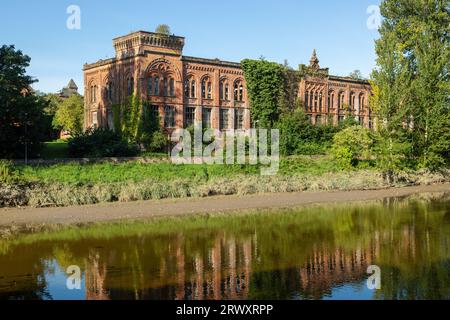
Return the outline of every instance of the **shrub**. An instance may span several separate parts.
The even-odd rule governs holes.
[[[155,152],[164,152],[166,147],[167,146],[169,141],[167,137],[163,132],[159,131],[158,131],[153,133],[151,141],[148,147],[148,151]]]
[[[333,139],[333,145],[331,149],[331,153],[341,168],[348,168],[357,166],[360,160],[369,160],[371,157],[371,152],[374,141],[370,131],[358,125],[357,126],[353,126],[343,130],[336,134]]]
[[[91,158],[108,157],[122,157],[135,156],[140,152],[136,144],[130,144],[122,139],[120,135],[108,129],[98,128],[100,129],[91,129],[81,134],[75,136],[69,140],[69,154],[73,157],[87,157]]]

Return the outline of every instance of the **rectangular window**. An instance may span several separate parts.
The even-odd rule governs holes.
[[[235,125],[234,127],[239,130],[245,129],[244,128],[244,109],[235,109]]]
[[[165,107],[164,126],[167,128],[174,128],[175,126],[175,108],[171,106],[167,106]]]
[[[168,88],[168,79],[166,78],[164,78],[164,96],[168,96],[169,95]]]
[[[154,82],[155,86],[154,84],[154,94],[155,96],[159,96],[159,78],[157,77],[155,77]]]
[[[228,109],[220,109],[220,130],[225,130],[229,128],[229,123],[228,118],[229,120],[229,114]]]
[[[210,108],[203,108],[202,111],[202,124],[203,128],[211,128],[211,119],[212,109]]]
[[[172,77],[169,82],[169,92],[171,97],[174,97],[175,95],[175,89],[174,85],[175,86],[174,80]]]
[[[184,118],[185,122],[185,126],[186,128],[191,126],[194,125],[195,121],[195,114],[196,108],[194,107],[186,107],[185,110]]]

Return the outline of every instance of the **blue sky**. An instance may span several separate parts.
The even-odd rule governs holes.
[[[258,58],[263,56],[268,60],[283,62],[286,58],[292,67],[296,67],[301,63],[307,63],[315,47],[322,66],[329,67],[332,74],[345,75],[358,68],[367,77],[375,65],[374,41],[378,36],[378,32],[367,27],[366,23],[369,17],[366,9],[371,5],[378,5],[380,0],[211,0],[170,1],[140,0],[117,1],[113,0],[47,0],[37,1],[21,0],[7,1],[3,0],[0,6],[0,45],[12,44],[33,58],[28,73],[40,81],[33,87],[44,92],[57,92],[72,78],[82,87],[82,67],[84,63],[114,56],[112,38],[138,30],[153,31],[158,24],[163,23],[170,25],[173,33],[186,37],[185,55],[234,61],[238,62],[244,58]],[[81,8],[81,30],[70,30],[65,26],[69,16],[66,12],[68,6],[74,4]]]

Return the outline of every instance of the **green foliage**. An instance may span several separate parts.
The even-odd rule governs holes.
[[[280,129],[280,153],[285,156],[290,155],[313,155],[325,153],[326,149],[331,146],[331,142],[335,133],[339,130],[331,125],[324,125],[316,126],[311,123],[301,107],[292,111],[284,112],[276,124],[276,128]]]
[[[355,70],[349,74],[349,77],[356,80],[364,80],[364,76],[362,74],[360,70]]]
[[[333,145],[331,149],[331,153],[336,160],[339,166],[344,169],[348,169],[357,166],[360,160],[370,160],[371,156],[371,151],[374,141],[369,130],[360,126],[354,126],[343,130],[336,134],[333,139]]]
[[[123,140],[119,134],[107,129],[100,128],[96,129],[90,129],[83,133],[78,134],[69,139],[69,156],[78,158],[85,157],[91,158],[112,157],[125,157],[138,155],[139,151],[137,145],[127,143],[129,142]]]
[[[284,95],[285,87],[284,69],[282,65],[264,60],[253,60],[245,59],[241,63],[247,85],[247,91],[250,102],[252,119],[255,127],[268,129],[273,127],[273,124],[278,120],[280,112],[280,106],[281,100]]]
[[[374,94],[372,105],[379,119],[378,128],[385,144],[392,146],[389,157],[398,159],[401,154],[394,154],[395,150],[402,151],[404,147],[394,148],[395,144],[411,143],[410,147],[404,161],[414,161],[420,167],[435,169],[449,163],[448,151],[450,147],[449,139],[450,131],[448,116],[450,112],[450,104],[448,99],[450,95],[449,76],[450,52],[448,30],[450,12],[447,0],[418,1],[396,0],[385,0],[381,6],[381,12],[384,18],[380,31],[381,37],[376,43],[377,63],[378,67],[372,74]],[[397,161],[387,161],[386,164],[391,163],[393,167],[388,169],[394,171]]]
[[[13,174],[13,166],[11,162],[10,161],[0,160],[0,182],[7,183],[11,182],[11,178]]]
[[[55,128],[61,129],[67,131],[72,135],[80,133],[83,129],[84,111],[84,101],[82,96],[75,94],[70,97],[62,102],[57,109],[53,120],[53,124]]]
[[[26,69],[30,63],[30,58],[14,47],[5,45],[0,47],[0,158],[20,158],[24,157],[26,144],[29,158],[39,153],[41,143],[46,137],[46,127],[48,123],[48,119],[44,111],[47,106],[46,101],[32,92],[31,85],[35,82],[30,76],[26,75]]]
[[[68,156],[69,149],[68,147],[68,143],[64,141],[57,141],[55,142],[50,142],[44,143],[43,147],[41,151],[41,155],[40,155],[42,159],[52,159],[67,158]]]
[[[169,26],[166,24],[161,24],[159,25],[158,25],[155,31],[156,33],[166,35],[170,35],[171,33],[171,31],[170,26]]]
[[[135,96],[130,96],[124,104],[113,106],[113,119],[115,132],[119,133],[122,137],[122,138],[131,143],[135,143],[143,146],[150,151],[155,152],[163,151],[167,145],[168,141],[160,126],[160,118],[154,116],[148,102],[142,100]]]

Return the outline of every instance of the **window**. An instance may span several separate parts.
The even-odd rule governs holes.
[[[228,109],[220,109],[220,130],[225,130],[229,128],[229,114]]]
[[[207,128],[205,129],[211,128],[211,117],[212,109],[210,108],[203,108],[202,111],[202,124],[203,128]]]
[[[322,110],[322,108],[323,96],[321,92],[319,95],[319,100],[318,111],[321,112]]]
[[[239,109],[235,109],[235,123],[234,127],[239,130],[245,129],[244,128],[244,109],[238,108]]]
[[[239,102],[243,102],[244,98],[244,90],[243,83],[239,80],[240,81],[236,81],[234,85],[234,100]]]
[[[97,85],[91,85],[90,90],[90,102],[92,103],[97,102]]]
[[[194,125],[195,121],[195,114],[196,108],[194,107],[186,107],[185,110],[184,118],[185,122],[185,127],[188,127]]]
[[[167,128],[174,128],[175,126],[175,108],[171,106],[167,106],[165,107],[164,126]]]
[[[150,110],[152,118],[157,119],[159,119],[160,115],[159,110],[159,106],[157,105],[151,105]]]
[[[212,84],[209,78],[206,78],[202,80],[202,98],[205,99],[212,99]]]
[[[306,92],[305,95],[305,109],[308,110],[309,106],[309,92]]]
[[[329,92],[328,99],[328,110],[330,110],[334,108],[334,92]]]
[[[184,85],[184,96],[187,98],[191,97],[190,96],[190,82],[189,80],[185,80]]]
[[[149,77],[147,80],[147,92],[148,96],[154,95],[153,94],[153,77]]]
[[[345,95],[344,93],[340,93],[338,101],[338,113],[342,111],[344,104]]]
[[[338,116],[338,122],[341,122],[345,120],[345,116]]]
[[[190,94],[191,98],[195,98],[196,96],[196,82],[195,80],[191,80],[191,90]]]
[[[160,92],[159,87],[159,77],[155,77],[154,80],[154,94],[155,96],[159,96]]]
[[[106,86],[106,99],[108,99],[111,103],[113,100],[113,93],[114,87],[113,89],[113,84],[112,82],[108,82]]]
[[[220,83],[220,100],[229,101],[229,85],[227,80],[226,79],[222,79]]]
[[[92,112],[92,126],[93,128],[97,128],[98,126],[98,113],[96,112]]]
[[[165,77],[163,81],[164,83],[164,96],[168,96],[169,95],[168,84],[168,79],[166,78]]]
[[[350,94],[349,100],[349,104],[350,110],[354,110],[355,106],[355,95],[352,91]]]
[[[128,95],[132,95],[134,91],[134,79],[133,77],[129,77],[128,79],[127,77],[127,93]]]
[[[169,95],[172,97],[176,96],[175,95],[175,83],[173,78],[170,78],[169,83]]]

